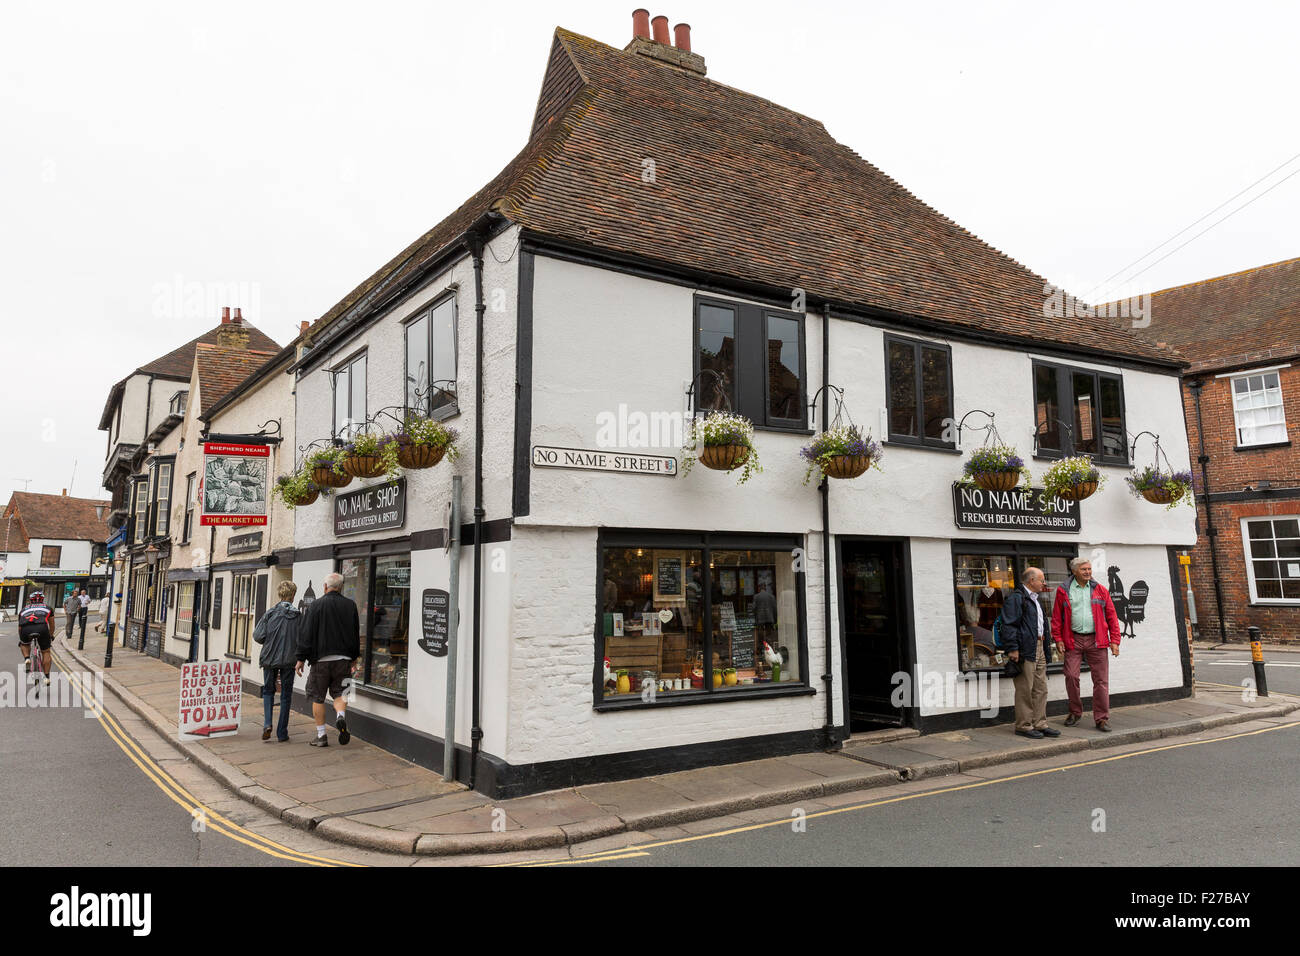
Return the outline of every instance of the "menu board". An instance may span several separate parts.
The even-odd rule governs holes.
[[[681,596],[683,592],[683,559],[679,556],[672,557],[660,557],[657,562],[655,590],[658,597],[668,597]]]
[[[422,596],[421,616],[422,628],[422,636],[417,642],[420,647],[432,656],[439,657],[446,656],[448,649],[449,625],[449,592],[439,589],[424,589]]]
[[[732,666],[739,668],[746,668],[753,667],[755,663],[755,622],[752,616],[736,617],[735,628],[732,643]]]

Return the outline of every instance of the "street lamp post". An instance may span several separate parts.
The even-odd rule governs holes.
[[[105,622],[106,640],[106,649],[104,663],[106,669],[112,666],[115,626],[113,605],[120,605],[122,601],[118,598],[110,601],[109,619]],[[114,559],[111,564],[109,591],[110,596],[114,594],[115,581],[121,576],[124,560],[120,552]]]

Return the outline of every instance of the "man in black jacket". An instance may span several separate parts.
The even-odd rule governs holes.
[[[1027,566],[1022,576],[1022,584],[1006,597],[1002,612],[1001,642],[1009,659],[1022,665],[1020,673],[1013,678],[1015,693],[1015,734],[1035,739],[1060,736],[1060,731],[1048,726],[1046,715],[1047,690],[1045,665],[1051,660],[1051,617],[1041,603],[1041,594],[1046,588],[1045,577],[1041,569]]]
[[[312,665],[306,685],[306,693],[311,702],[317,733],[310,746],[328,747],[325,720],[325,700],[327,695],[333,699],[340,744],[348,744],[350,737],[346,722],[345,680],[350,680],[360,651],[359,632],[359,616],[356,604],[341,593],[343,578],[339,573],[330,573],[323,578],[324,595],[311,604],[299,629],[296,672],[301,677],[304,661]]]

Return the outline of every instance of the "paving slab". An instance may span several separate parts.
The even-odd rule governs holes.
[[[573,824],[609,815],[604,809],[572,790],[553,792],[503,801],[500,805],[507,813],[510,819],[514,820],[524,827]]]

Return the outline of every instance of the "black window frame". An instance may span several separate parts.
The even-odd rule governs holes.
[[[795,571],[796,608],[800,681],[783,682],[777,687],[714,689],[707,670],[703,688],[657,696],[652,703],[635,698],[604,701],[603,586],[604,568],[603,553],[606,549],[639,547],[672,550],[700,550],[702,575],[700,613],[704,621],[711,620],[712,602],[711,553],[716,550],[770,550],[792,554],[797,550],[806,551],[806,543],[801,535],[736,532],[665,531],[660,529],[602,529],[598,530],[594,561],[594,596],[592,700],[595,712],[602,712],[737,701],[818,694],[818,690],[811,682],[808,665],[809,639],[807,615],[806,570]],[[711,627],[702,628],[704,659],[710,662],[713,648]]]
[[[363,560],[367,562],[367,589],[365,610],[358,608],[360,626],[366,636],[365,646],[352,679],[352,685],[357,692],[405,706],[409,699],[409,642],[407,659],[408,673],[408,685],[406,694],[370,682],[371,664],[374,656],[373,627],[375,592],[375,568],[377,559],[387,557],[406,557],[408,562],[412,562],[412,547],[408,538],[394,541],[359,542],[336,547],[333,562],[333,571],[341,574],[343,560]]]
[[[1127,406],[1122,373],[1115,373],[1055,362],[1033,359],[1031,363],[1031,396],[1035,460],[1056,460],[1077,455],[1086,455],[1100,465],[1130,466],[1127,423]],[[1059,413],[1070,412],[1070,420],[1059,419],[1058,423],[1066,426],[1060,430],[1062,449],[1043,448],[1038,441],[1039,427],[1036,378],[1039,368],[1050,368],[1056,372],[1057,407]],[[1093,409],[1093,430],[1097,440],[1098,452],[1076,451],[1076,437],[1074,433],[1076,408],[1073,385],[1075,375],[1092,375],[1094,386],[1093,394],[1097,396]],[[1122,457],[1108,456],[1104,453],[1104,438],[1102,430],[1101,385],[1103,380],[1115,381],[1118,385],[1121,414],[1121,428],[1123,432]]]
[[[196,500],[195,491],[197,472],[191,472],[186,477],[185,505],[184,512],[181,544],[190,543],[193,530],[193,522]]]
[[[148,495],[149,489],[148,485],[150,477],[147,473],[131,477],[132,488],[130,494],[131,508],[129,518],[130,525],[127,544],[140,544],[146,540],[149,520],[148,500],[146,496],[143,516],[140,512],[140,495]],[[143,527],[140,526],[143,519]]]
[[[692,381],[695,385],[692,415],[701,416],[709,411],[703,408],[699,397],[708,393],[712,383],[701,381],[699,323],[701,305],[730,309],[736,316],[733,362],[733,413],[749,418],[756,429],[797,433],[809,433],[806,314],[747,302],[697,294],[693,298],[692,321]],[[799,367],[798,372],[800,417],[796,419],[778,418],[770,414],[770,386],[767,367],[768,317],[775,317],[794,320],[798,327]]]
[[[946,441],[941,438],[928,438],[925,434],[924,400],[921,349],[926,348],[943,352],[947,355],[948,419],[955,419],[955,399],[952,348],[950,344],[919,339],[886,332],[884,336],[884,356],[885,372],[886,440],[889,444],[907,445],[915,447],[956,450],[956,440]],[[913,393],[913,408],[917,425],[918,435],[914,436],[893,432],[893,409],[891,405],[893,366],[891,360],[891,347],[896,344],[912,347],[915,378]]]
[[[458,298],[455,290],[449,290],[436,297],[428,304],[402,321],[403,329],[403,407],[405,412],[442,421],[452,418],[460,414],[459,401],[459,317]],[[452,381],[453,400],[435,409],[431,409],[432,392],[426,395],[424,408],[413,408],[407,404],[410,375],[409,362],[409,336],[411,327],[421,319],[426,319],[426,335],[427,339],[426,358],[427,367],[432,371],[434,354],[434,337],[432,333],[432,313],[450,300],[452,312],[452,355],[454,375]]]
[[[151,463],[151,475],[149,483],[150,497],[147,507],[148,538],[167,537],[171,531],[171,505],[173,500],[175,483],[175,457],[155,458]],[[166,499],[160,499],[159,492],[160,487],[159,476],[163,467],[168,469],[168,486]],[[158,521],[160,514],[166,514],[166,529],[158,531]]]
[[[348,410],[346,420],[353,423],[349,436],[360,430],[358,422],[363,426],[369,420],[365,413],[358,419],[354,414],[352,403],[353,392],[352,383],[352,370],[357,362],[366,362],[366,380],[363,392],[363,400],[368,411],[368,394],[369,388],[368,371],[368,349],[362,349],[355,352],[329,370],[331,385],[331,420],[332,426],[331,437],[336,438],[347,438],[340,430],[337,418],[337,394],[339,378],[346,373],[347,379]]]

